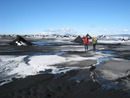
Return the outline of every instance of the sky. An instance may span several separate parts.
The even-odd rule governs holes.
[[[91,35],[100,35],[105,34],[103,35],[114,34],[119,34],[121,33],[126,34],[130,34],[130,10],[129,12],[130,6],[130,0],[0,0],[0,34],[32,34],[43,33],[47,31],[56,31],[60,30],[64,31],[66,30],[71,31],[75,31],[74,33],[78,35],[83,35],[87,33]]]

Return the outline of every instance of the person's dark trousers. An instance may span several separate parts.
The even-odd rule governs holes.
[[[96,50],[96,44],[93,44],[93,50]]]
[[[88,49],[88,44],[84,44],[85,46],[85,51],[89,50]]]

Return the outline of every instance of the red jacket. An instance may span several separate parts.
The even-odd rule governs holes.
[[[89,40],[87,39],[83,39],[83,43],[86,44],[90,43],[89,42]]]

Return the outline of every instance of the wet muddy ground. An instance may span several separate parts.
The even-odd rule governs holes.
[[[130,46],[122,45],[97,45],[97,50],[93,51],[91,44],[89,47],[89,51],[85,52],[84,50],[84,46],[82,44],[70,43],[52,43],[52,40],[49,40],[50,44],[48,44],[48,40],[42,39],[39,41],[45,44],[44,45],[40,43],[40,45],[30,46],[20,46],[22,47],[17,46],[1,45],[0,48],[0,55],[27,55],[31,56],[33,55],[58,54],[64,57],[69,57],[73,55],[78,55],[82,57],[92,57],[96,54],[94,52],[99,52],[110,55],[106,57],[102,58],[98,58],[97,61],[93,60],[82,61],[70,63],[62,63],[58,65],[52,65],[55,66],[63,67],[68,66],[74,66],[79,67],[90,66],[94,64],[96,64],[96,68],[92,70],[88,69],[78,69],[69,71],[66,73],[55,74],[43,73],[33,76],[29,76],[23,79],[18,79],[12,78],[13,81],[7,84],[0,86],[0,98],[128,98],[130,97],[129,90],[128,85],[129,87],[129,74],[127,75],[124,73],[129,72],[130,67],[129,69],[130,50],[129,52]],[[6,42],[4,43],[11,41],[12,39],[7,40],[6,38],[7,41],[2,41],[1,43]],[[39,40],[34,40],[30,39],[33,42],[37,43]],[[26,58],[25,61],[28,62],[28,58]],[[124,76],[123,77],[121,73],[119,72],[122,72]],[[110,75],[115,75],[118,77],[113,76],[113,77]],[[47,45],[45,42],[43,41],[47,41]],[[120,63],[122,66],[118,66]],[[119,74],[121,74],[119,79]],[[104,73],[108,72],[108,74]]]

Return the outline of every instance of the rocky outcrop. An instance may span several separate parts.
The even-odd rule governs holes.
[[[10,45],[21,46],[30,46],[34,44],[26,40],[22,37],[19,35],[17,35],[16,39],[9,43]]]
[[[79,36],[73,41],[76,43],[83,43],[83,41],[81,37]]]

